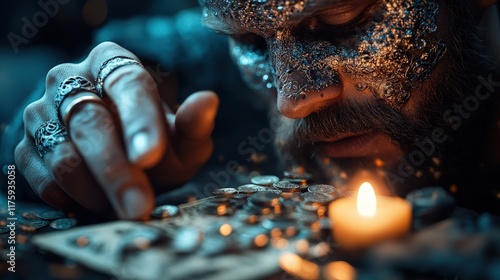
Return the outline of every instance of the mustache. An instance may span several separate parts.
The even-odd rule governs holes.
[[[383,101],[377,100],[370,103],[363,103],[345,100],[331,105],[315,112],[295,123],[292,129],[295,134],[293,145],[301,146],[308,145],[312,145],[321,139],[326,139],[334,137],[337,135],[349,133],[356,133],[368,131],[373,131],[387,135],[401,146],[413,141],[423,129],[420,125],[413,123]]]

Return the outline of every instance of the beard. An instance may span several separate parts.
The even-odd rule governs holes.
[[[447,145],[433,145],[432,134],[436,128],[441,127],[447,130],[446,135],[450,134],[449,124],[445,123],[442,116],[444,112],[460,99],[457,93],[453,98],[447,98],[445,102],[438,103],[433,102],[434,98],[427,98],[418,109],[418,116],[406,116],[396,109],[388,105],[385,101],[374,98],[368,102],[363,103],[344,100],[315,112],[300,120],[291,120],[277,114],[273,117],[276,134],[276,144],[281,160],[285,164],[287,169],[294,169],[300,167],[313,174],[317,181],[327,182],[336,186],[358,185],[351,180],[370,174],[370,181],[381,181],[381,178],[392,175],[394,182],[380,182],[390,188],[392,192],[400,193],[403,188],[396,183],[402,183],[406,186],[414,185],[415,176],[407,176],[408,172],[417,175],[418,170],[427,170],[437,161],[442,162],[441,158],[446,158],[453,161],[454,153],[447,150]],[[378,156],[373,156],[350,158],[331,159],[322,154],[317,142],[321,139],[327,139],[339,135],[349,133],[359,133],[369,131],[388,136],[392,143],[396,145],[404,155],[397,159],[381,161]],[[417,164],[411,164],[407,158],[414,151],[419,151],[419,147],[423,142],[432,153],[424,156]],[[444,93],[430,89],[417,93],[430,97],[444,96]],[[389,165],[381,163],[385,161],[394,163]],[[423,172],[418,172],[420,177],[425,177]],[[402,162],[407,163],[401,167]]]
[[[390,192],[402,196],[416,188],[436,184],[448,187],[452,181],[472,164],[477,161],[478,151],[469,147],[480,147],[485,131],[484,119],[488,117],[488,105],[483,104],[468,117],[462,119],[458,128],[447,118],[445,112],[453,110],[457,104],[463,104],[466,97],[474,95],[479,75],[486,76],[492,72],[493,66],[487,59],[475,31],[473,20],[468,11],[467,4],[454,3],[450,0],[453,32],[448,39],[448,52],[424,86],[412,91],[415,109],[413,114],[403,114],[401,110],[392,107],[383,100],[375,98],[364,103],[342,100],[299,120],[285,118],[274,108],[271,112],[271,125],[276,132],[276,149],[285,169],[294,169],[299,167],[314,175],[316,180],[330,183],[338,187],[357,188],[361,177],[379,182],[389,188]],[[404,155],[395,160],[395,164],[383,165],[373,157],[357,158],[331,159],[318,152],[316,141],[345,133],[362,132],[370,130],[388,136]],[[439,144],[433,140],[433,134],[437,129],[441,130],[447,141]],[[411,156],[416,154],[423,155],[416,164]]]

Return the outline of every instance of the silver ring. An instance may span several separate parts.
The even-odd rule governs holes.
[[[81,76],[71,76],[62,82],[59,86],[56,94],[54,98],[56,108],[59,112],[59,108],[64,99],[69,95],[75,94],[81,92],[91,92],[95,94],[99,95],[98,91],[92,82]]]
[[[104,81],[112,72],[121,67],[129,65],[137,65],[143,68],[145,67],[142,64],[136,60],[130,57],[124,56],[116,56],[104,62],[100,68],[96,80],[96,87],[98,92],[102,97],[103,93]]]
[[[57,120],[50,120],[41,125],[36,131],[34,135],[35,140],[35,144],[37,148],[39,153],[42,158],[57,145],[63,143],[68,140],[68,135],[66,130],[64,126]]]

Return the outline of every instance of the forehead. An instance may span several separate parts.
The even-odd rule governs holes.
[[[203,9],[203,19],[205,24],[209,27],[227,33],[237,33],[243,30],[264,33],[269,30],[286,27],[296,24],[305,18],[326,7],[344,9],[347,7],[361,4],[365,0],[245,0],[198,0]]]

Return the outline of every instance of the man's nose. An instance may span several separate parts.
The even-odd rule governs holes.
[[[282,115],[289,118],[296,119],[307,117],[308,115],[321,109],[327,107],[336,102],[340,99],[342,88],[342,83],[339,85],[333,85],[318,91],[311,90],[303,95],[303,98],[291,98],[287,97],[282,94],[278,94],[277,102],[277,106]]]

